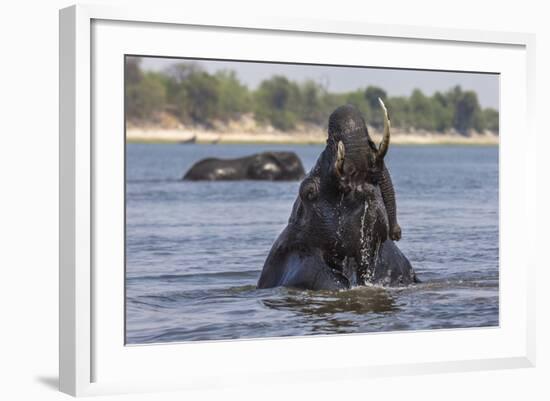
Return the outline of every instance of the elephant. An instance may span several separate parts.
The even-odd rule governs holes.
[[[284,181],[301,180],[305,175],[304,168],[300,159],[294,152],[264,152],[236,159],[227,159],[209,158],[201,160],[193,165],[183,177],[184,180],[197,181],[210,180],[208,181],[227,180],[255,180]]]
[[[287,226],[275,241],[265,262],[257,285],[259,289],[281,286],[312,290],[337,290],[366,285],[401,286],[419,282],[411,264],[394,242],[401,238],[401,229],[397,221],[394,189],[384,159],[389,147],[391,123],[384,103],[379,99],[384,115],[384,135],[379,147],[370,139],[366,125],[358,109],[351,105],[345,105],[336,109],[329,118],[327,143],[315,165],[301,183]]]

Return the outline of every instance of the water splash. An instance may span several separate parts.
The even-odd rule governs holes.
[[[368,212],[369,206],[368,201],[365,201],[364,208],[361,220],[360,252],[360,263],[362,268],[364,268],[364,274],[362,278],[364,280],[364,284],[371,281],[373,273],[373,268],[369,255],[369,249],[372,245],[372,227],[366,226],[366,220]]]
[[[368,211],[368,203],[366,200],[364,203],[364,207],[362,216],[361,221],[361,235],[360,239],[361,249],[362,251],[364,249],[366,244],[365,231],[365,222]]]
[[[334,242],[335,247],[337,246],[338,242],[342,240],[343,218],[342,207],[345,195],[346,194],[342,193],[340,199],[336,208],[336,210],[340,212],[339,214],[338,212],[338,221],[337,226],[335,244]]]

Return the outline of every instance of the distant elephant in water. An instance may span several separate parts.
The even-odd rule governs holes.
[[[250,156],[234,159],[224,159],[212,158],[204,159],[194,164],[184,176],[183,179],[196,181],[201,180],[208,180],[212,181],[223,180],[260,180],[281,181],[300,180],[306,175],[301,161],[297,155],[293,152],[264,152]]]
[[[410,284],[418,281],[410,263],[393,241],[401,238],[401,230],[397,223],[394,191],[384,160],[390,141],[390,121],[384,103],[380,100],[384,113],[384,136],[379,148],[370,140],[365,122],[357,109],[350,105],[339,107],[330,115],[327,145],[314,167],[302,182],[287,226],[275,242],[266,260],[257,287],[264,288],[282,286],[316,290],[346,289],[357,285],[376,284],[393,286]]]

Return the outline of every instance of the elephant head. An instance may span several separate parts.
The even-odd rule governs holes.
[[[302,182],[287,226],[274,243],[264,265],[258,284],[259,288],[282,286],[316,289],[342,289],[357,285],[376,283],[388,285],[402,285],[417,282],[416,276],[409,262],[392,240],[400,236],[400,230],[395,219],[395,200],[389,175],[384,165],[384,159],[388,151],[390,142],[390,122],[384,102],[379,101],[384,113],[384,133],[380,146],[376,146],[369,137],[365,123],[360,113],[354,106],[348,105],[337,108],[329,117],[329,130],[327,144],[316,164]]]
[[[390,139],[390,123],[384,103],[380,101],[385,117],[384,133],[381,145],[377,148],[366,134],[366,126],[358,110],[350,105],[340,107],[329,118],[329,136],[326,149],[316,166],[302,182],[289,222],[297,231],[305,233],[309,245],[325,250],[324,255],[325,263],[334,269],[341,272],[347,281],[355,281],[362,284],[369,281],[374,272],[374,263],[382,242],[388,238],[389,224],[382,193],[378,184],[382,176],[384,165],[383,161],[388,150]],[[355,267],[350,272],[350,265]]]

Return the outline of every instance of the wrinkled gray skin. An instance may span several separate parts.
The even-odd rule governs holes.
[[[222,159],[212,158],[204,159],[194,164],[184,176],[183,179],[196,181],[203,180],[208,180],[212,181],[221,180],[263,180],[280,181],[299,180],[303,178],[305,173],[302,163],[298,156],[293,152],[266,152],[236,159]]]
[[[275,242],[266,260],[258,284],[258,289],[282,286],[316,290],[346,289],[356,285],[375,284],[392,286],[405,285],[417,282],[415,273],[411,265],[392,240],[390,233],[399,239],[401,232],[395,216],[395,198],[389,175],[383,161],[389,145],[389,119],[387,119],[387,131],[379,149],[370,141],[365,123],[357,109],[349,104],[335,110],[329,120],[329,135],[326,146],[314,167],[302,182],[287,226]]]

